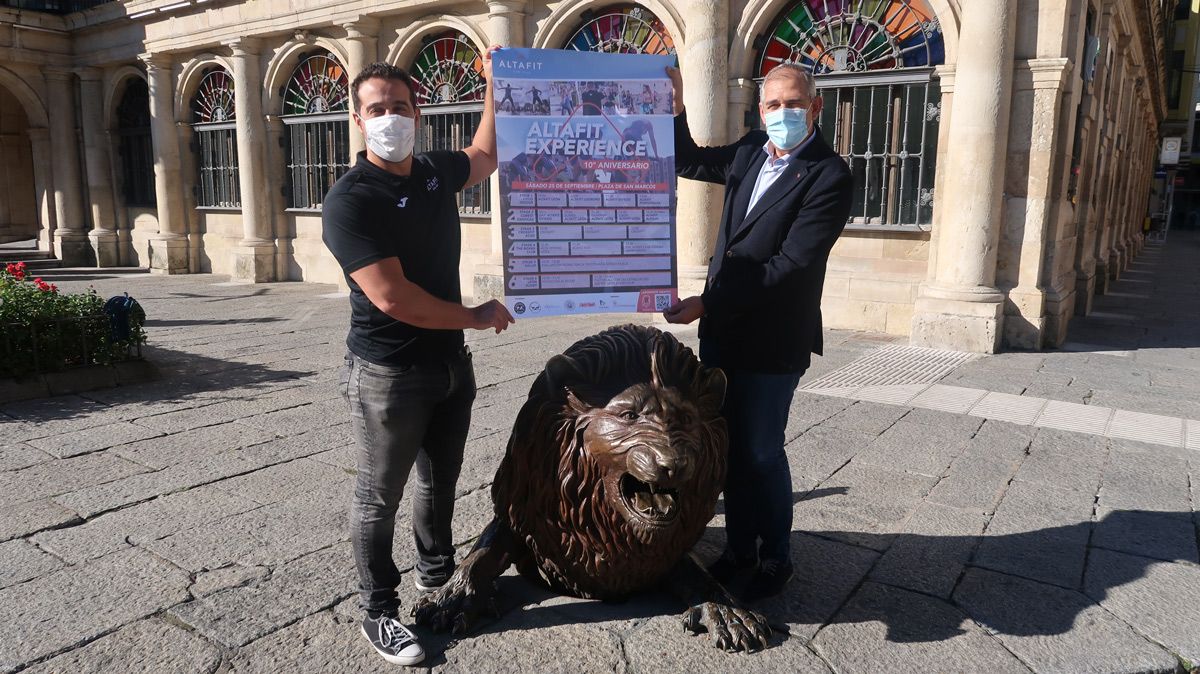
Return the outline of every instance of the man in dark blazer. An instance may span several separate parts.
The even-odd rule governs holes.
[[[727,546],[710,570],[717,579],[726,583],[741,571],[755,570],[742,597],[750,601],[779,593],[791,577],[790,546],[793,501],[791,477],[783,444],[788,412],[798,381],[810,364],[810,353],[822,353],[821,297],[828,255],[850,215],[853,180],[847,164],[823,139],[816,122],[823,107],[811,75],[802,67],[784,64],[772,69],[762,84],[759,109],[766,131],[754,130],[733,144],[720,147],[698,147],[692,139],[682,101],[682,79],[677,69],[667,69],[674,84],[676,171],[681,177],[726,185],[724,207],[703,295],[682,299],[663,312],[670,323],[690,323],[700,318],[700,357],[706,364],[724,369],[729,381],[723,412],[730,430],[729,470],[725,490]]]

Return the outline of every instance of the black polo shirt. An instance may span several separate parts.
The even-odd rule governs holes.
[[[464,185],[470,174],[469,158],[461,151],[438,151],[415,155],[410,176],[396,176],[372,164],[361,151],[356,164],[334,184],[326,196],[322,206],[323,241],[340,264],[350,286],[351,324],[347,340],[348,349],[360,358],[376,364],[402,366],[450,357],[460,351],[464,342],[463,330],[438,330],[419,328],[393,319],[372,304],[350,273],[391,256],[399,258],[406,277],[436,298],[460,304],[461,300],[459,274],[460,250],[460,223],[455,195]]]

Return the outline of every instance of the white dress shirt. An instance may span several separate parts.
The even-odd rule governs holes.
[[[771,151],[770,141],[764,145],[763,149],[767,156],[757,177],[752,196],[747,208],[747,214],[753,211],[755,206],[762,196],[770,187],[785,171],[790,161],[812,141],[816,134],[815,129],[807,138],[787,154],[777,159]]]

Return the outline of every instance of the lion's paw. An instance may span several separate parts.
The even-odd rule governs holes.
[[[495,598],[494,589],[490,583],[480,589],[464,577],[456,574],[440,588],[418,599],[411,612],[417,624],[427,626],[439,633],[449,628],[454,635],[467,633],[475,628],[484,616],[498,617],[499,613]]]
[[[711,643],[716,647],[728,651],[757,651],[767,647],[771,630],[765,618],[760,614],[749,610],[712,602],[706,602],[686,609],[681,616],[682,622],[685,629],[695,634],[707,632]]]

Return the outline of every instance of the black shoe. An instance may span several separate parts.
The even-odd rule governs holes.
[[[739,559],[727,548],[718,559],[711,565],[707,569],[710,575],[721,584],[727,584],[735,578],[738,574],[754,567],[755,562],[752,558],[744,559]]]
[[[398,621],[395,614],[383,614],[377,618],[365,617],[362,623],[362,632],[379,654],[389,663],[409,666],[419,663],[426,657],[424,651],[411,631]]]
[[[791,562],[772,559],[768,559],[761,562],[758,570],[748,583],[742,597],[743,601],[750,602],[776,595],[781,592],[792,577],[794,572]]]
[[[448,580],[450,576],[445,576],[434,580],[422,581],[419,576],[414,578],[414,584],[417,590],[423,593],[430,593],[442,587]]]

